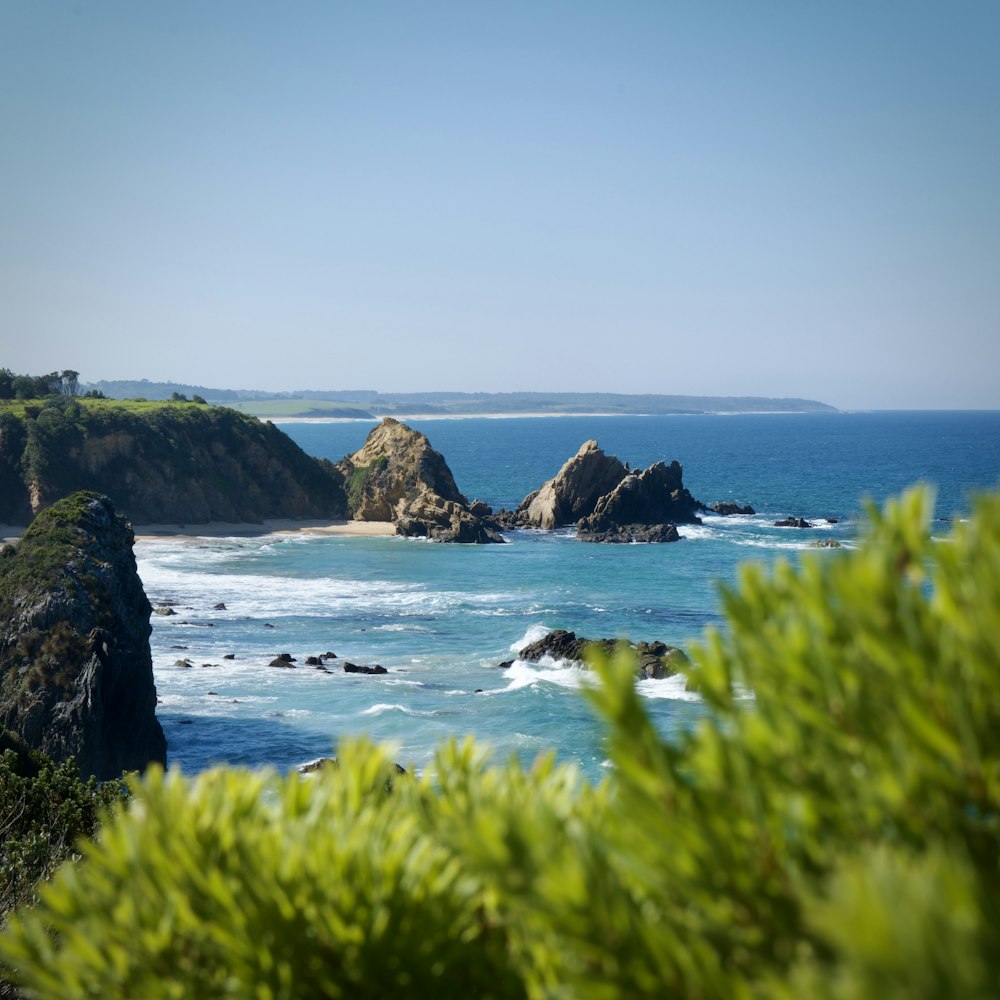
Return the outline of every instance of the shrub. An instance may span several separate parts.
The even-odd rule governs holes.
[[[79,864],[66,867],[0,938],[0,952],[38,996],[255,997],[385,996],[986,997],[1000,992],[1000,497],[980,500],[973,519],[941,542],[928,537],[929,494],[916,490],[872,517],[868,537],[857,551],[813,555],[799,567],[745,568],[738,589],[724,594],[729,629],[705,636],[688,673],[712,710],[693,730],[666,743],[645,716],[627,659],[597,663],[603,684],[588,695],[607,721],[612,772],[600,786],[586,783],[575,768],[543,757],[527,770],[515,760],[496,768],[473,742],[445,744],[425,776],[393,779],[387,752],[357,743],[342,748],[341,765],[309,780],[243,771],[146,777]]]

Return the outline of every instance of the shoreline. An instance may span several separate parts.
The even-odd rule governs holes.
[[[380,423],[386,416],[401,422],[412,421],[485,419],[494,420],[537,418],[570,418],[661,417],[724,416],[767,415],[771,416],[786,415],[806,415],[823,411],[802,411],[784,410],[768,411],[755,410],[751,411],[699,411],[651,414],[644,413],[600,412],[536,412],[428,414],[384,414],[368,417],[304,416],[271,416],[254,414],[244,411],[260,420],[277,424],[291,423],[312,424],[341,423]]]
[[[188,538],[250,537],[281,534],[327,536],[336,535],[370,537],[387,537],[396,535],[395,525],[391,522],[373,521],[353,521],[302,520],[286,518],[282,519],[267,519],[259,523],[215,521],[196,524],[168,523],[132,524],[136,540],[145,542],[165,539]],[[24,533],[26,526],[0,525],[0,544],[15,543]]]

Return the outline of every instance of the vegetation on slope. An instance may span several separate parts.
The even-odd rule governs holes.
[[[187,401],[156,402],[54,397],[38,401],[14,401],[0,407],[0,520],[24,525],[34,511],[81,488],[107,494],[119,509],[136,522],[199,523],[214,520],[257,522],[267,518],[333,518],[347,515],[342,478],[329,461],[313,459],[276,427],[235,411]]]
[[[473,742],[446,744],[422,778],[396,778],[389,753],[358,742],[341,748],[340,766],[310,778],[220,769],[193,778],[152,773],[76,865],[65,868],[0,938],[0,953],[34,994],[59,997],[618,996],[887,998],[998,995],[1000,980],[1000,496],[978,501],[974,518],[941,543],[929,539],[930,496],[917,490],[876,514],[862,548],[764,571],[751,565],[725,599],[729,631],[707,634],[688,673],[712,710],[695,729],[665,743],[644,713],[628,662],[597,663],[604,684],[590,695],[609,726],[610,777],[593,787],[573,768],[543,756],[527,771],[516,760],[496,768]]]

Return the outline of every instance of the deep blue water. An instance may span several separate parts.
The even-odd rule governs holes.
[[[440,739],[472,733],[499,749],[529,757],[548,747],[597,776],[604,758],[601,729],[578,690],[583,675],[562,665],[495,667],[529,637],[560,626],[590,637],[617,635],[689,645],[707,625],[724,626],[719,614],[718,584],[732,581],[745,559],[800,558],[818,538],[835,537],[849,546],[858,529],[863,496],[880,503],[918,480],[935,486],[940,519],[964,515],[975,490],[995,489],[1000,479],[1000,411],[708,416],[408,420],[444,454],[463,493],[510,508],[548,477],[590,437],[634,466],[675,458],[683,464],[685,485],[699,499],[750,502],[759,513],[753,518],[706,518],[704,526],[683,528],[684,542],[670,545],[595,545],[576,542],[571,532],[514,532],[505,546],[454,546],[391,538],[279,536],[142,541],[136,546],[140,571],[152,601],[176,600],[180,615],[153,619],[154,666],[171,764],[194,772],[216,761],[285,767],[331,751],[340,736],[359,733],[395,742],[400,763],[425,766]],[[360,447],[372,422],[282,425],[308,453],[336,459]],[[665,733],[687,725],[703,710],[677,680],[640,684],[650,710]],[[382,663],[390,672],[382,678],[322,673],[301,664],[305,656],[329,650],[360,663]],[[813,530],[776,529],[771,522],[790,514],[818,520]],[[271,657],[287,650],[301,661],[292,671],[268,667]],[[196,662],[190,669],[173,665],[182,656]]]

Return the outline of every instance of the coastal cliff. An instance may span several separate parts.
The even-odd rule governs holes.
[[[0,521],[24,526],[42,509],[76,490],[91,490],[107,495],[118,509],[134,523],[162,522],[188,524],[222,521],[258,523],[269,518],[343,518],[347,513],[342,478],[330,462],[312,458],[275,426],[229,409],[190,403],[120,403],[112,401],[54,399],[44,404],[0,413]]]
[[[353,519],[365,521],[393,521],[399,535],[451,542],[492,543],[504,541],[489,519],[489,509],[480,504],[470,505],[458,488],[444,457],[432,448],[426,436],[392,418],[386,418],[369,434],[361,450],[337,462],[337,468],[344,478],[349,506]]]
[[[166,741],[155,715],[156,698],[149,643],[151,609],[138,576],[132,546],[135,537],[125,517],[117,514],[106,496],[81,491],[54,503],[35,518],[16,547],[7,546],[0,553],[0,725],[14,731],[27,745],[58,761],[74,756],[82,774],[107,779],[166,760]]]

